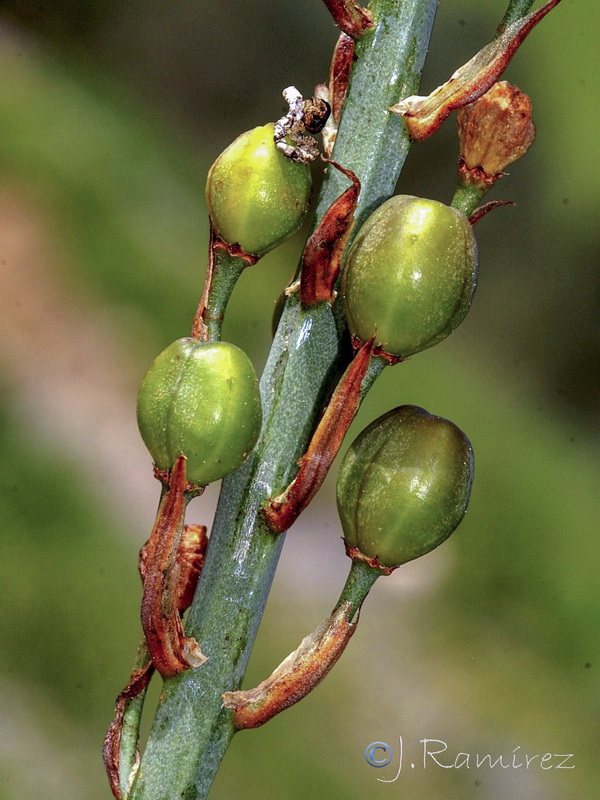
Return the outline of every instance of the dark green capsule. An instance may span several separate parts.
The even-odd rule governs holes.
[[[229,244],[239,244],[246,253],[260,256],[272,249],[289,237],[300,227],[308,211],[312,184],[310,167],[306,164],[292,162],[276,148],[273,137],[275,127],[271,123],[243,133],[216,159],[209,172],[206,188],[206,197],[212,223],[219,236]]]
[[[432,346],[450,334],[460,323],[470,307],[476,286],[477,272],[477,247],[471,224],[460,212],[437,201],[403,195],[390,198],[370,216],[360,230],[349,253],[342,279],[342,294],[350,332],[365,342],[375,335],[375,343],[394,356],[406,357]]]
[[[451,422],[415,406],[401,406],[382,416],[365,429],[352,444],[342,461],[337,484],[337,504],[346,543],[350,547],[356,547],[365,558],[387,567],[396,567],[427,553],[443,542],[459,524],[467,509],[473,474],[473,456],[471,444],[463,432]]]
[[[154,360],[142,382],[137,398],[137,420],[142,437],[159,470],[170,469],[181,454],[186,455],[187,479],[202,486],[224,477],[244,462],[257,441],[261,424],[261,407],[257,379],[252,363],[240,348],[225,342],[203,342],[190,338],[183,338],[174,342]]]

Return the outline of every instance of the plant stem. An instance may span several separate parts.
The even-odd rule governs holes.
[[[451,202],[451,206],[462,213],[468,219],[475,210],[489,189],[489,187],[482,187],[471,184],[459,184],[456,189],[455,193]]]
[[[532,7],[534,0],[510,0],[510,2],[504,17],[499,27],[496,35],[499,36],[509,25],[525,16]]]
[[[219,341],[221,337],[221,331],[226,308],[231,295],[236,284],[244,269],[250,265],[248,258],[230,253],[228,249],[218,243],[211,225],[207,272],[203,294],[195,316],[192,328],[192,337],[205,341]]]
[[[241,683],[284,539],[267,531],[259,511],[267,499],[281,492],[297,472],[296,460],[304,452],[325,402],[351,357],[340,303],[302,310],[296,293],[289,298],[261,381],[264,421],[261,439],[247,463],[224,482],[200,583],[186,625],[186,635],[196,637],[208,659],[201,668],[185,672],[164,682],[163,695],[131,795],[131,800],[197,800],[205,798],[234,731],[230,710],[222,708],[222,692],[237,689]],[[370,7],[377,24],[357,42],[356,59],[333,157],[358,175],[362,188],[356,214],[356,231],[369,213],[392,194],[410,145],[401,120],[387,111],[397,98],[417,91],[438,0],[375,0]],[[345,187],[338,171],[329,169],[316,210],[317,221]]]
[[[375,582],[382,574],[382,572],[370,566],[363,561],[353,559],[346,583],[334,610],[337,610],[344,602],[351,602],[351,609],[348,615],[348,619],[352,620],[353,616],[358,612],[367,595]]]

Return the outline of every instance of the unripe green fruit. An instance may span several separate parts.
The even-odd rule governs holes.
[[[240,348],[225,342],[203,342],[190,338],[182,338],[172,343],[154,360],[142,382],[137,398],[137,415],[140,432],[158,468],[162,470],[170,469],[181,454],[186,456],[186,475],[188,480],[199,485],[205,485],[230,473],[243,463],[256,443],[261,427],[261,407],[256,374],[248,357]]]
[[[276,147],[273,139],[274,125],[270,123],[240,135],[216,160],[209,171],[206,188],[206,197],[212,223],[219,236],[229,244],[239,244],[246,253],[260,256],[272,249],[293,234],[301,225],[308,211],[311,188],[311,173],[309,165],[293,162],[285,157]]]
[[[471,224],[460,212],[437,201],[403,195],[390,198],[370,216],[360,230],[349,253],[342,279],[342,293],[350,332],[366,343],[375,334],[375,343],[394,356],[406,357],[432,346],[450,334],[460,323],[469,309],[476,286],[477,270],[477,247]]]
[[[473,470],[473,455],[469,440],[455,424],[415,406],[401,406],[382,416],[365,429],[351,445],[341,465],[337,486],[337,504],[347,547],[356,547],[365,558],[385,567],[395,567],[423,555],[441,544],[457,527],[465,513],[469,499]]]

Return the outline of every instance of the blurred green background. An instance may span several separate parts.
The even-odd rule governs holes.
[[[154,354],[187,331],[201,288],[207,241],[203,188],[207,167],[236,134],[281,115],[281,90],[292,82],[306,94],[325,78],[336,31],[318,0],[186,2],[96,0],[4,1],[0,7],[0,499],[1,543],[0,800],[109,800],[99,752],[115,697],[126,680],[139,635],[136,557],[152,523],[159,491],[135,426],[136,387]],[[353,433],[395,404],[414,403],[453,420],[470,435],[476,454],[476,478],[469,514],[453,538],[439,550],[378,582],[365,606],[358,631],[332,675],[310,697],[263,728],[236,737],[212,791],[213,799],[357,798],[579,800],[596,796],[600,782],[600,513],[597,448],[599,433],[598,227],[598,5],[590,0],[563,3],[534,31],[504,76],[532,95],[539,138],[530,152],[496,187],[492,197],[517,200],[518,207],[500,209],[477,225],[482,273],[473,309],[458,331],[442,344],[383,374],[361,412]],[[329,613],[347,572],[330,480],[289,537],[246,680],[257,683]],[[300,237],[245,273],[232,301],[224,335],[246,348],[259,369],[267,356],[272,305],[297,261]],[[422,90],[430,91],[487,41],[504,12],[504,3],[461,0],[440,5]],[[433,139],[413,149],[398,190],[450,200],[457,146],[451,120]],[[497,755],[573,753],[572,769],[526,767],[444,769],[429,759],[423,769],[421,739],[445,741],[441,763],[451,765],[459,752]],[[375,740],[390,744],[394,759],[383,769],[368,766],[363,751]],[[217,493],[214,487],[191,507],[193,521],[209,521]],[[394,783],[398,766],[399,736],[404,745],[404,768]]]

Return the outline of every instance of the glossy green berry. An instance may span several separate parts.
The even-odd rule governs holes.
[[[414,406],[401,406],[380,417],[363,431],[350,447],[342,462],[337,485],[337,504],[347,547],[359,549],[358,557],[386,567],[395,567],[423,555],[441,544],[457,527],[465,513],[469,499],[473,470],[472,448],[466,435],[454,423]]]
[[[190,338],[182,338],[172,343],[153,362],[142,382],[137,398],[137,418],[142,437],[159,470],[170,469],[181,454],[186,455],[187,479],[196,484],[205,485],[230,473],[245,461],[257,440],[261,424],[261,407],[256,374],[248,357],[240,348],[225,342],[203,342]]]
[[[406,357],[432,346],[450,334],[460,323],[469,309],[476,286],[477,268],[477,247],[471,224],[460,212],[437,201],[403,195],[390,198],[370,216],[360,230],[349,253],[342,280],[342,293],[350,332],[366,343],[375,334],[375,343],[394,356]]]
[[[308,211],[311,188],[311,174],[309,165],[292,162],[277,149],[273,140],[274,126],[270,124],[252,129],[241,135],[216,159],[209,172],[206,188],[207,202],[212,223],[219,236],[229,244],[239,244],[246,253],[260,256],[272,249],[293,234],[301,225]]]

